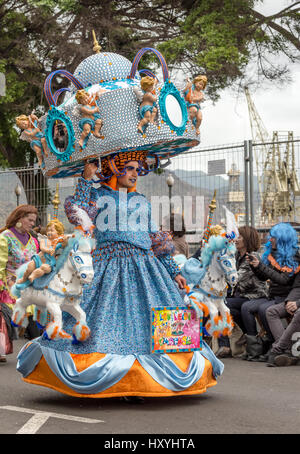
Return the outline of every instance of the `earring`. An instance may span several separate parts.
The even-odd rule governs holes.
[[[22,227],[22,223],[21,222],[17,222],[15,226],[15,227],[20,229]]]

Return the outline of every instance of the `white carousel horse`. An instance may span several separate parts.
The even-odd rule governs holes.
[[[228,236],[211,236],[208,242],[203,248],[199,260],[194,258],[185,259],[181,256],[175,259],[180,267],[182,275],[186,278],[188,287],[188,293],[184,300],[194,307],[199,317],[203,315],[210,317],[209,318],[204,328],[214,337],[221,335],[230,335],[233,327],[233,323],[230,314],[229,310],[225,303],[225,299],[227,294],[228,284],[232,289],[236,285],[238,277],[236,267],[235,254],[236,248]]]
[[[47,325],[45,331],[49,339],[56,340],[64,338],[72,340],[72,336],[65,332],[62,327],[62,311],[66,311],[76,319],[76,323],[72,330],[74,339],[78,341],[84,341],[89,337],[90,331],[86,323],[86,315],[80,306],[80,302],[83,284],[89,284],[92,280],[94,275],[91,252],[95,241],[79,232],[76,232],[76,234],[69,238],[68,243],[58,258],[55,270],[51,273],[35,280],[31,286],[29,282],[22,284],[15,284],[12,289],[13,294],[17,297],[13,312],[12,319],[13,324],[20,326],[25,318],[27,306],[33,304],[44,314],[48,311],[52,319]],[[17,271],[17,278],[22,277],[27,265],[23,264]],[[25,284],[25,288],[21,287]]]

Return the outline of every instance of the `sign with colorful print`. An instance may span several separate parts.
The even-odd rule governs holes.
[[[184,307],[160,307],[152,308],[151,319],[152,324],[151,341],[151,353],[161,353],[184,352],[202,350],[202,318],[197,320],[195,310]]]

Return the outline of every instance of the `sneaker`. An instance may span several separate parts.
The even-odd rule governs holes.
[[[281,367],[296,365],[299,359],[293,356],[289,353],[282,353],[284,354],[277,355],[274,360],[276,366]]]
[[[229,347],[223,346],[224,347],[220,347],[216,354],[216,355],[218,358],[222,358],[231,357],[232,355],[231,356],[231,351]]]
[[[268,356],[268,358],[266,362],[266,366],[271,367],[275,367],[278,365],[275,362],[275,357],[279,356],[278,355],[277,353],[270,352]]]
[[[4,362],[2,363],[7,362],[6,356],[0,356],[0,362]]]
[[[268,360],[269,355],[267,352],[266,354],[260,355],[257,361],[260,362],[267,362]]]

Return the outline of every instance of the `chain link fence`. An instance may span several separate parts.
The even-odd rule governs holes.
[[[214,213],[213,223],[220,224],[225,222],[224,204],[234,214],[239,225],[251,224],[265,234],[272,225],[283,220],[300,226],[300,140],[289,137],[285,141],[279,136],[275,136],[276,140],[267,144],[247,142],[207,148],[202,147],[172,158],[169,165],[159,174],[153,172],[139,179],[137,189],[147,197],[155,208],[156,216],[155,221],[161,227],[169,211],[163,210],[164,201],[169,201],[168,208],[183,214],[187,230],[191,233],[187,237],[193,249],[198,243],[206,223],[209,205],[216,190],[217,207]],[[18,204],[29,203],[37,207],[40,214],[39,224],[45,225],[55,212],[51,202],[58,186],[60,202],[58,213],[59,219],[65,224],[67,231],[71,231],[71,227],[66,218],[63,208],[63,203],[66,197],[73,193],[77,178],[55,179],[45,178],[38,168],[17,168],[0,170],[0,225],[4,224],[7,216]]]

